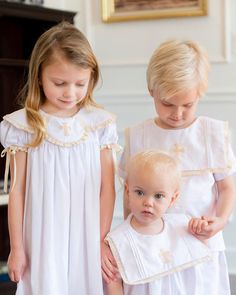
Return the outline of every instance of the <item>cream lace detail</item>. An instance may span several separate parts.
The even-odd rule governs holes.
[[[6,162],[4,178],[4,192],[7,193],[8,181],[9,170],[10,162],[10,157],[13,156],[14,170],[13,181],[12,188],[14,187],[16,180],[16,160],[15,158],[16,152],[21,151],[27,152],[27,148],[23,147],[13,146],[9,146],[11,147],[6,148],[1,152],[1,156],[2,158],[6,156]]]
[[[122,147],[120,145],[116,144],[103,144],[105,145],[101,145],[100,148],[101,150],[106,149],[110,149],[116,152],[120,152],[122,149]]]
[[[87,125],[87,124],[83,119],[78,117],[78,119],[83,127],[84,128],[83,133],[79,139],[74,141],[68,142],[64,142],[57,139],[52,135],[47,132],[46,131],[45,139],[50,142],[57,145],[64,147],[71,147],[79,144],[87,140],[88,137],[90,132],[93,132],[99,129],[104,128],[109,125],[115,122],[116,117],[112,115],[112,117],[94,126],[92,125]],[[5,115],[3,119],[10,123],[15,127],[30,133],[31,134],[33,134],[33,130],[27,126],[21,124],[9,115]],[[65,136],[69,136],[71,132],[71,128],[68,126],[60,126],[63,131]],[[47,120],[46,119],[45,115],[42,115],[45,120]]]

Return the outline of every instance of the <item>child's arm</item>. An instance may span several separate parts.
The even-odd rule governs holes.
[[[23,222],[24,206],[25,188],[26,172],[26,168],[27,156],[25,152],[17,152],[15,156],[16,165],[17,169],[17,176],[14,186],[10,190],[9,196],[8,211],[8,222],[10,238],[10,246],[11,248],[8,260],[8,269],[9,275],[12,281],[18,282],[23,275],[24,271],[26,267],[26,258],[23,246]],[[13,158],[11,157],[10,167],[11,175],[11,186],[12,182],[13,176],[16,172],[14,168]]]
[[[106,289],[106,294],[109,295],[121,295],[125,294],[123,292],[123,287],[122,280],[120,279],[115,280],[117,281],[113,281],[106,285],[107,286]]]
[[[111,224],[112,220],[115,200],[114,174],[114,165],[112,153],[111,149],[102,149],[101,152],[101,182],[100,205],[100,221],[101,243],[101,253],[102,273],[104,280],[108,283],[115,278],[117,272],[116,263],[108,245],[104,241],[105,238],[110,229]]]
[[[204,226],[200,231],[198,226],[194,226],[194,222],[191,228],[192,231],[197,237],[207,239],[213,236],[218,232],[223,229],[227,222],[229,217],[232,212],[235,203],[236,197],[236,190],[233,178],[232,176],[229,176],[224,179],[216,182],[218,191],[218,200],[216,206],[216,217],[211,217],[205,216],[201,218],[208,222],[207,226]]]

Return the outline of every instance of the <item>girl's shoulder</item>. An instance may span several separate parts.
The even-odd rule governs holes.
[[[34,133],[33,132],[29,125],[27,121],[26,111],[25,108],[23,108],[21,109],[16,111],[12,113],[8,114],[3,117],[3,120],[2,125],[5,121],[6,122],[11,125],[18,129],[20,129],[30,133]]]
[[[109,124],[114,123],[116,120],[116,116],[112,113],[111,113],[106,110],[105,109],[93,106],[86,106],[80,110],[79,114],[84,121],[87,125],[92,127],[93,128],[98,128],[104,126],[104,127]]]
[[[31,137],[33,132],[29,126],[27,122],[25,109],[21,109],[19,110],[14,112],[3,117],[3,120],[0,125],[0,140],[2,145],[6,148],[10,146],[25,146],[29,141],[30,137]]]

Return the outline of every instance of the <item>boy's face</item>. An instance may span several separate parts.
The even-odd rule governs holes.
[[[128,198],[129,206],[137,225],[138,224],[141,226],[153,225],[160,220],[160,219],[166,211],[174,202],[177,197],[179,192],[176,183],[171,183],[171,176],[166,173],[152,169],[145,169],[145,171],[141,171],[144,169],[135,169],[131,171],[131,172],[125,187]]]
[[[163,100],[159,99],[158,95],[154,92],[153,96],[156,110],[157,114],[158,114],[157,123],[160,127],[167,129],[173,129],[186,128],[195,120],[196,116],[195,117],[196,110],[199,100],[196,89],[182,93],[181,94],[177,94],[167,100]]]

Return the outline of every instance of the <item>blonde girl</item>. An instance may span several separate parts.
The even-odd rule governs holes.
[[[6,152],[8,163],[10,159],[11,185],[9,196],[9,226],[11,250],[8,261],[10,279],[18,283],[16,295],[52,295],[103,294],[102,273],[107,281],[106,264],[111,270],[113,261],[109,249],[102,241],[109,230],[112,218],[115,195],[114,190],[114,170],[112,149],[116,148],[117,136],[114,116],[97,106],[93,99],[93,91],[99,78],[99,69],[97,61],[85,36],[73,24],[61,23],[42,34],[36,43],[30,58],[28,80],[22,92],[25,107],[5,117],[1,124],[1,143],[5,148],[3,156]],[[100,259],[100,249],[102,254]]]

